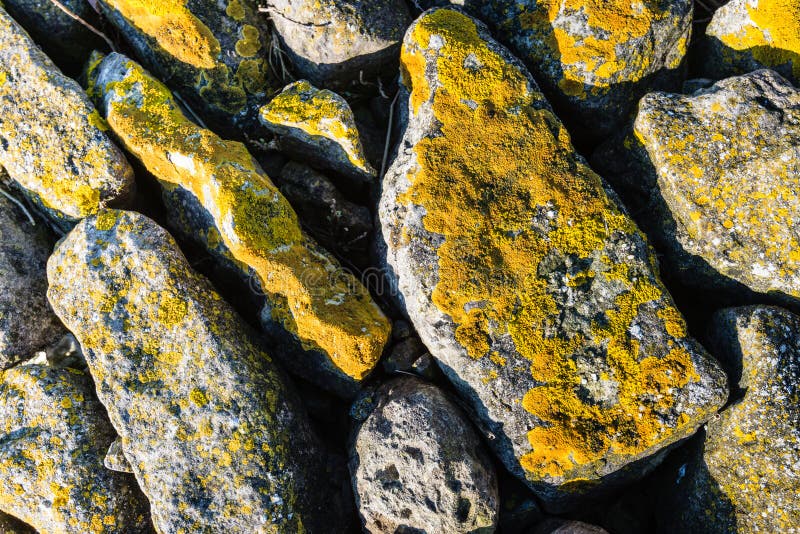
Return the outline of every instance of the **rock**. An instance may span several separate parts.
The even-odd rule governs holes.
[[[691,31],[693,1],[689,0],[662,2],[623,2],[619,0],[554,0],[544,1],[490,0],[451,0],[453,4],[463,5],[470,13],[489,24],[497,38],[525,62],[571,132],[579,140],[593,143],[612,134],[627,121],[640,97],[650,90],[678,90],[682,79],[682,61],[687,49]],[[442,0],[421,0],[421,5],[442,4]]]
[[[72,75],[79,73],[82,66],[94,49],[103,49],[107,46],[101,38],[49,0],[4,0],[3,4],[5,9],[33,38],[62,70]],[[87,0],[59,0],[69,11],[95,27],[100,27],[99,18]]]
[[[452,9],[428,11],[408,30],[401,53],[406,93],[399,103],[405,112],[403,140],[384,180],[379,212],[390,281],[426,346],[467,403],[506,469],[527,482],[553,511],[572,505],[587,491],[599,492],[641,475],[661,459],[661,450],[692,433],[726,401],[726,375],[687,333],[685,323],[657,275],[657,266],[646,241],[605,184],[574,151],[567,133],[524,68],[476,21]]]
[[[406,4],[401,0],[374,0],[370,1],[334,0],[271,0],[268,7],[269,14],[295,72],[301,77],[323,87],[344,88],[366,81],[374,83],[377,75],[391,72],[397,61],[396,57],[404,31],[411,21]]]
[[[105,467],[110,470],[125,473],[132,473],[134,472],[127,459],[124,455],[121,439],[117,437],[110,445],[103,461]]]
[[[120,150],[105,135],[105,123],[78,84],[61,73],[14,20],[0,7],[0,164],[14,181],[56,222],[65,228],[104,206],[122,206],[132,195],[134,184],[132,171]]]
[[[188,101],[208,124],[228,137],[257,139],[259,135],[257,116],[258,108],[278,84],[266,59],[272,45],[267,21],[258,14],[256,2],[252,0],[195,0],[189,3],[163,0],[97,0],[102,12],[119,31],[144,65]]]
[[[280,148],[296,159],[308,162],[317,167],[332,170],[348,177],[356,185],[372,183],[378,174],[366,159],[353,113],[346,100],[332,91],[317,89],[304,79],[288,85],[281,93],[260,109],[260,119],[263,125],[278,136]]]
[[[20,361],[31,357],[34,353],[55,341],[64,333],[64,329],[50,308],[46,298],[47,283],[46,276],[46,263],[54,241],[53,237],[41,223],[34,226],[12,202],[0,195],[0,369],[7,368]]]
[[[417,532],[444,533],[493,532],[496,526],[498,502],[496,473],[482,442],[461,410],[436,387],[417,379],[404,377],[387,383],[378,390],[374,409],[356,431],[350,455],[350,467],[354,489],[365,530],[372,533]]]
[[[28,525],[9,515],[0,512],[0,534],[36,534],[36,531]]]
[[[704,40],[702,69],[710,78],[719,79],[741,74],[764,68],[773,69],[796,84],[800,84],[800,3],[796,0],[733,0],[718,8],[707,28]]]
[[[369,250],[374,227],[371,213],[367,207],[355,204],[346,199],[326,176],[301,163],[291,162],[283,167],[276,182],[281,192],[289,201],[307,230],[320,244],[340,257],[355,265],[359,270],[369,267]]]
[[[793,221],[800,213],[800,92],[773,71],[761,70],[739,77],[729,78],[690,96],[653,92],[642,98],[633,131],[644,152],[644,156],[636,156],[631,175],[650,188],[648,203],[649,231],[659,243],[671,272],[692,287],[716,287],[729,293],[740,293],[739,284],[753,291],[793,300],[800,298],[800,242]]]
[[[384,370],[388,373],[394,373],[398,371],[405,372],[411,372],[416,361],[427,352],[427,348],[418,337],[413,336],[396,343],[392,348],[388,356],[384,359],[383,364]]]
[[[222,242],[235,260],[255,270],[268,304],[262,315],[265,328],[275,341],[288,349],[275,354],[294,372],[323,387],[345,396],[352,396],[361,382],[376,365],[389,335],[390,325],[363,285],[343,269],[333,257],[302,232],[296,213],[241,143],[224,140],[188,121],[177,108],[168,89],[133,62],[118,54],[111,54],[95,68],[93,85],[103,101],[102,107],[113,130],[127,148],[161,181],[180,186],[193,195],[215,223],[214,239]]]
[[[41,532],[65,532],[142,533],[151,532],[147,502],[138,489],[133,477],[105,470],[102,460],[106,450],[114,438],[114,432],[106,417],[103,407],[95,398],[91,378],[80,371],[51,368],[39,365],[21,365],[0,373],[0,509],[28,523]]]
[[[55,310],[80,341],[100,398],[121,438],[123,451],[150,502],[154,523],[159,532],[198,531],[224,531],[329,532],[344,528],[340,514],[343,509],[326,469],[326,458],[311,430],[303,409],[268,355],[252,341],[249,329],[203,278],[193,272],[170,236],[147,217],[131,212],[108,210],[84,220],[61,242],[48,263],[49,299]]]
[[[531,534],[608,534],[606,530],[600,527],[577,521],[567,520],[556,518],[550,518],[537,525],[531,532]]]

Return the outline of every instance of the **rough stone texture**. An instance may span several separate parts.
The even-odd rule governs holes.
[[[82,65],[94,49],[103,49],[107,46],[101,38],[75,19],[56,6],[51,0],[3,0],[3,5],[6,10],[34,39],[54,62],[71,74],[79,72]],[[87,0],[61,0],[62,4],[73,13],[95,27],[100,27],[98,16]]]
[[[411,21],[406,3],[402,0],[270,0],[268,10],[273,23],[296,74],[322,87],[338,87],[357,86],[361,80],[375,83],[375,78],[378,74],[391,72],[396,65],[396,56],[404,31]]]
[[[120,438],[117,438],[110,444],[103,461],[104,466],[108,469],[114,471],[132,474],[134,472],[127,459],[122,448],[122,442]]]
[[[121,206],[133,192],[133,173],[121,152],[104,133],[106,125],[78,84],[62,74],[18,24],[0,6],[0,163],[14,181],[58,223],[67,227],[79,219],[95,212],[102,206]]]
[[[550,518],[537,525],[529,534],[608,534],[606,530],[600,527],[578,521],[574,521],[555,518]]]
[[[796,84],[800,83],[800,3],[796,0],[732,0],[717,10],[707,28],[703,44],[703,59],[701,67],[707,76],[718,79],[741,74],[764,68],[771,68]]]
[[[497,38],[525,62],[571,132],[578,139],[591,141],[603,139],[625,123],[640,97],[649,90],[678,90],[683,75],[681,65],[690,38],[693,2],[689,0],[658,0],[643,2],[615,0],[450,0],[454,4],[463,5],[467,11],[489,24]],[[448,0],[421,0],[421,5],[445,4]]]
[[[28,523],[42,533],[126,533],[151,532],[146,500],[137,487],[133,477],[105,470],[102,457],[115,435],[102,406],[94,396],[94,387],[90,377],[80,371],[52,368],[40,365],[21,365],[0,373],[0,496],[0,509]]]
[[[332,91],[317,89],[305,80],[292,83],[260,110],[260,121],[271,131],[278,135],[280,148],[296,159],[308,162],[316,166],[343,174],[357,183],[371,183],[378,174],[366,159],[353,113],[346,100]]]
[[[685,323],[657,276],[656,264],[645,239],[602,182],[573,150],[569,137],[528,74],[506,49],[492,40],[484,26],[452,9],[429,10],[408,30],[401,54],[408,104],[401,97],[405,135],[384,181],[380,216],[389,273],[420,336],[472,410],[504,465],[538,492],[552,510],[566,507],[585,491],[601,491],[622,480],[637,477],[661,459],[654,454],[691,433],[726,401],[726,376],[698,344],[687,335]]]
[[[365,530],[372,533],[418,532],[441,533],[486,533],[495,531],[498,505],[497,481],[493,466],[482,442],[463,412],[435,386],[417,379],[404,377],[385,384],[374,395],[374,409],[356,431],[350,454],[350,463],[353,485]]]
[[[361,269],[366,268],[369,264],[369,250],[374,226],[371,213],[367,207],[355,204],[347,200],[336,188],[327,177],[303,164],[291,162],[282,167],[277,180],[280,190],[293,206],[308,232],[324,247]]]
[[[773,71],[761,70],[739,77],[729,78],[690,96],[662,93],[648,94],[642,99],[634,127],[636,140],[644,150],[633,156],[630,176],[639,181],[643,195],[649,195],[647,213],[650,229],[665,253],[670,270],[690,285],[717,285],[724,289],[735,281],[755,291],[795,299],[800,296],[800,241],[794,221],[800,213],[800,92]]]
[[[160,532],[201,531],[330,532],[345,528],[340,519],[342,508],[333,478],[326,471],[327,459],[312,433],[304,411],[267,354],[251,341],[251,331],[203,278],[193,272],[170,236],[147,217],[131,212],[107,210],[84,220],[61,242],[48,263],[49,299],[55,310],[79,340],[97,386],[97,392],[121,438],[123,451],[151,505],[154,524]]]
[[[214,235],[210,236],[207,228],[200,228],[209,243],[222,243],[237,262],[253,269],[267,298],[267,305],[262,316],[267,332],[282,345],[289,345],[290,350],[277,354],[291,370],[326,388],[343,395],[352,395],[360,383],[376,365],[389,335],[390,325],[363,285],[302,231],[296,213],[241,143],[223,140],[210,131],[202,129],[185,118],[177,107],[168,89],[138,65],[118,54],[111,54],[96,67],[92,75],[94,88],[103,102],[102,107],[113,130],[123,143],[159,181],[179,186],[193,195],[215,223]]]
[[[249,134],[254,139],[258,139],[257,109],[279,85],[266,59],[272,46],[267,20],[257,12],[257,3],[253,0],[98,0],[103,14],[117,27],[140,61],[192,105],[205,121],[225,135],[241,139]]]
[[[47,283],[45,268],[54,240],[52,235],[40,224],[33,226],[18,207],[0,195],[0,369],[9,367],[20,360],[31,357],[34,353],[57,340],[64,333],[64,329],[50,308],[46,298]]]

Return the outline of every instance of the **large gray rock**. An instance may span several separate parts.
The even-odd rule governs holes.
[[[602,140],[626,122],[640,97],[649,90],[677,90],[683,77],[682,61],[687,50],[691,31],[693,1],[689,0],[634,2],[607,0],[419,0],[421,6],[450,4],[462,5],[471,14],[486,22],[500,41],[510,48],[529,68],[575,138],[584,141]]]
[[[441,9],[427,12],[409,29],[401,52],[405,94],[401,101],[405,134],[383,184],[380,217],[389,277],[422,339],[467,403],[506,467],[536,490],[552,510],[570,505],[586,491],[602,491],[616,483],[639,476],[658,462],[665,448],[691,434],[726,401],[727,392],[725,374],[686,332],[685,324],[660,280],[648,243],[601,180],[574,151],[567,133],[526,71],[508,51],[491,38],[483,25],[454,10]]]
[[[151,532],[147,502],[132,476],[113,472],[103,468],[103,457],[115,435],[103,408],[94,395],[94,386],[88,374],[69,369],[56,369],[40,365],[21,365],[0,373],[0,495],[0,509],[28,523],[42,533],[142,533]]]
[[[417,532],[440,533],[486,533],[495,531],[499,502],[496,475],[484,445],[463,412],[437,387],[414,378],[403,377],[384,384],[372,397],[375,404],[373,410],[356,430],[350,454],[350,463],[353,485],[365,530],[372,533]]]
[[[15,182],[57,223],[66,228],[83,217],[96,212],[103,206],[121,206],[127,202],[133,191],[133,173],[122,153],[103,132],[107,127],[86,95],[76,82],[64,76],[18,24],[0,6],[0,164]]]
[[[268,9],[271,19],[294,69],[299,76],[323,87],[336,87],[357,86],[362,81],[374,83],[376,75],[391,72],[404,31],[411,21],[406,3],[401,0],[271,0]]]
[[[724,291],[740,293],[739,284],[753,291],[791,300],[800,298],[800,239],[795,221],[800,213],[800,91],[773,71],[761,70],[743,76],[726,79],[691,95],[652,93],[642,99],[634,126],[635,140],[631,140],[630,172],[622,180],[608,173],[608,178],[622,184],[638,181],[641,198],[645,199],[644,224],[664,252],[671,274],[693,287],[716,287]]]
[[[100,398],[120,436],[125,455],[151,505],[153,521],[159,531],[229,531],[330,532],[345,528],[341,519],[348,509],[341,502],[335,478],[327,472],[327,458],[311,431],[304,410],[269,357],[251,338],[252,333],[203,278],[193,272],[171,237],[151,220],[133,212],[107,210],[84,220],[60,244],[48,263],[49,299],[57,313],[80,341]]]
[[[47,281],[45,267],[55,239],[41,223],[34,226],[12,202],[0,195],[0,369],[9,367],[20,360],[31,357],[35,352],[58,340],[64,333],[63,327],[52,311],[46,299]]]

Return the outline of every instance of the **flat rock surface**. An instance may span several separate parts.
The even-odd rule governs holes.
[[[100,397],[121,440],[123,451],[151,505],[154,524],[160,532],[201,531],[334,532],[344,528],[335,482],[327,471],[327,458],[310,429],[305,412],[268,355],[252,341],[252,333],[206,281],[192,271],[171,237],[151,220],[137,213],[109,210],[84,220],[63,240],[48,263],[49,298],[56,312],[79,339]],[[102,450],[101,463],[111,439]]]
[[[524,67],[490,36],[483,25],[452,9],[429,10],[407,31],[401,58],[407,102],[402,99],[404,136],[384,183],[379,213],[389,274],[424,343],[469,405],[494,450],[510,471],[524,480],[554,509],[563,507],[589,488],[598,492],[621,479],[639,476],[658,460],[653,454],[689,435],[725,402],[727,394],[725,374],[687,333],[685,323],[658,278],[655,262],[645,239],[598,176],[594,174],[572,148],[569,137]]]
[[[57,222],[67,226],[105,206],[121,206],[131,197],[133,186],[133,173],[121,151],[113,144],[104,132],[107,127],[86,95],[77,83],[63,75],[20,26],[0,6],[0,164],[15,182]]]
[[[139,490],[133,477],[107,470],[103,465],[103,457],[115,434],[100,403],[94,395],[94,386],[88,374],[70,369],[56,369],[40,365],[21,365],[0,373],[0,496],[0,509],[28,523],[42,533],[151,533],[147,501]]]
[[[437,387],[414,378],[403,377],[386,383],[375,393],[373,410],[356,431],[350,453],[350,466],[359,508],[365,530],[372,533],[419,532],[475,533],[495,531],[499,504],[496,475],[487,450],[463,412]]]

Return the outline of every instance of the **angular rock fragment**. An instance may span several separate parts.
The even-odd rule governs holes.
[[[272,21],[295,71],[301,77],[323,87],[344,87],[366,81],[374,83],[377,75],[391,71],[404,31],[411,21],[406,3],[401,0],[372,0],[368,2],[345,0],[270,0],[268,10]]]
[[[167,88],[136,64],[117,54],[111,54],[96,67],[94,86],[103,101],[103,108],[111,127],[124,144],[159,180],[179,186],[194,196],[216,225],[215,234],[234,258],[255,271],[268,302],[263,316],[265,327],[277,342],[292,349],[278,355],[291,370],[341,395],[353,395],[360,381],[375,367],[389,335],[390,325],[363,285],[340,266],[336,260],[302,232],[297,216],[291,207],[241,143],[224,140],[188,121],[180,112]]]
[[[497,481],[493,466],[479,437],[461,410],[436,387],[417,379],[404,377],[387,383],[376,392],[376,406],[356,432],[350,455],[350,465],[354,489],[365,530],[372,533],[395,532],[445,532],[449,533],[492,532],[496,526],[498,504]]]
[[[121,206],[131,197],[133,186],[133,172],[121,152],[104,133],[107,126],[78,84],[61,73],[36,45],[24,30],[0,7],[0,163],[19,187],[23,189],[57,223],[65,227],[105,206]]]
[[[151,532],[147,502],[137,487],[134,477],[106,470],[103,465],[103,456],[116,435],[106,417],[103,407],[94,396],[94,387],[90,376],[79,371],[35,365],[21,365],[0,373],[0,498],[0,509],[28,523],[41,532],[88,533],[126,533]]]
[[[724,289],[734,280],[755,292],[800,298],[800,239],[795,221],[800,212],[800,92],[773,71],[761,70],[739,77],[729,78],[690,96],[662,93],[649,94],[642,98],[633,131],[645,154],[635,159],[632,170],[642,183],[651,184],[648,229],[662,245],[670,268],[689,285],[716,285]]]
[[[462,5],[473,15],[486,22],[500,41],[510,48],[528,67],[574,136],[582,140],[599,140],[610,134],[627,121],[639,98],[649,90],[679,90],[682,74],[680,67],[687,50],[691,30],[692,0],[633,2],[618,0],[449,0],[453,4]],[[444,4],[446,0],[421,0],[421,5]]]
[[[46,298],[47,283],[46,274],[46,263],[55,239],[41,223],[35,226],[25,217],[20,209],[4,197],[0,195],[0,369],[4,369],[24,359],[32,356],[35,352],[56,341],[64,332],[63,326],[51,310]]]
[[[764,68],[773,69],[796,84],[800,83],[800,3],[796,0],[732,0],[716,10],[706,30],[701,68],[710,77],[718,79],[741,74]]]
[[[100,398],[121,438],[123,451],[150,502],[155,527],[161,532],[208,531],[341,532],[341,507],[326,468],[326,458],[311,431],[304,411],[267,354],[252,342],[247,327],[205,280],[193,272],[170,236],[148,218],[133,212],[107,210],[84,220],[62,241],[48,263],[49,298],[56,312],[80,340]]]
[[[265,127],[279,136],[280,147],[292,156],[322,168],[333,170],[346,176],[358,183],[371,182],[378,174],[366,159],[353,113],[346,100],[332,91],[317,89],[306,81],[302,80],[288,85],[281,93],[260,109],[260,120]]]
[[[532,529],[531,534],[608,534],[606,530],[597,526],[578,521],[574,521],[555,518],[549,518]]]
[[[103,461],[104,466],[108,469],[114,471],[132,474],[134,472],[124,454],[121,439],[117,438],[110,444]]]
[[[730,406],[708,424],[705,440],[691,449],[685,460],[674,467],[672,485],[664,487],[668,496],[661,501],[674,513],[659,513],[664,532],[715,532],[724,533],[791,532],[800,530],[800,504],[797,497],[800,490],[800,341],[800,317],[780,308],[763,306],[723,309],[713,317],[709,331],[712,352],[721,358],[732,379],[737,379],[741,399]]]
[[[277,85],[266,58],[271,46],[269,30],[265,18],[258,14],[256,2],[252,0],[195,0],[188,2],[177,0],[154,1],[134,0],[97,0],[102,12],[121,33],[143,64],[193,105],[202,118],[225,135],[240,138],[258,126],[257,115],[258,108]]]
[[[54,62],[71,74],[79,71],[94,49],[104,49],[106,45],[101,37],[91,31],[83,24],[65,12],[50,0],[3,0],[3,7],[34,39]],[[60,0],[61,4],[72,13],[95,27],[100,27],[99,18],[88,0]]]
[[[687,333],[685,323],[658,278],[656,264],[645,239],[602,182],[574,151],[567,133],[523,67],[489,36],[485,26],[452,9],[429,10],[409,29],[402,50],[403,83],[409,93],[405,135],[383,184],[380,217],[391,279],[423,341],[473,411],[504,465],[538,492],[552,510],[567,506],[587,490],[601,491],[614,483],[640,475],[660,459],[655,453],[689,435],[724,403],[727,394],[725,374]]]

